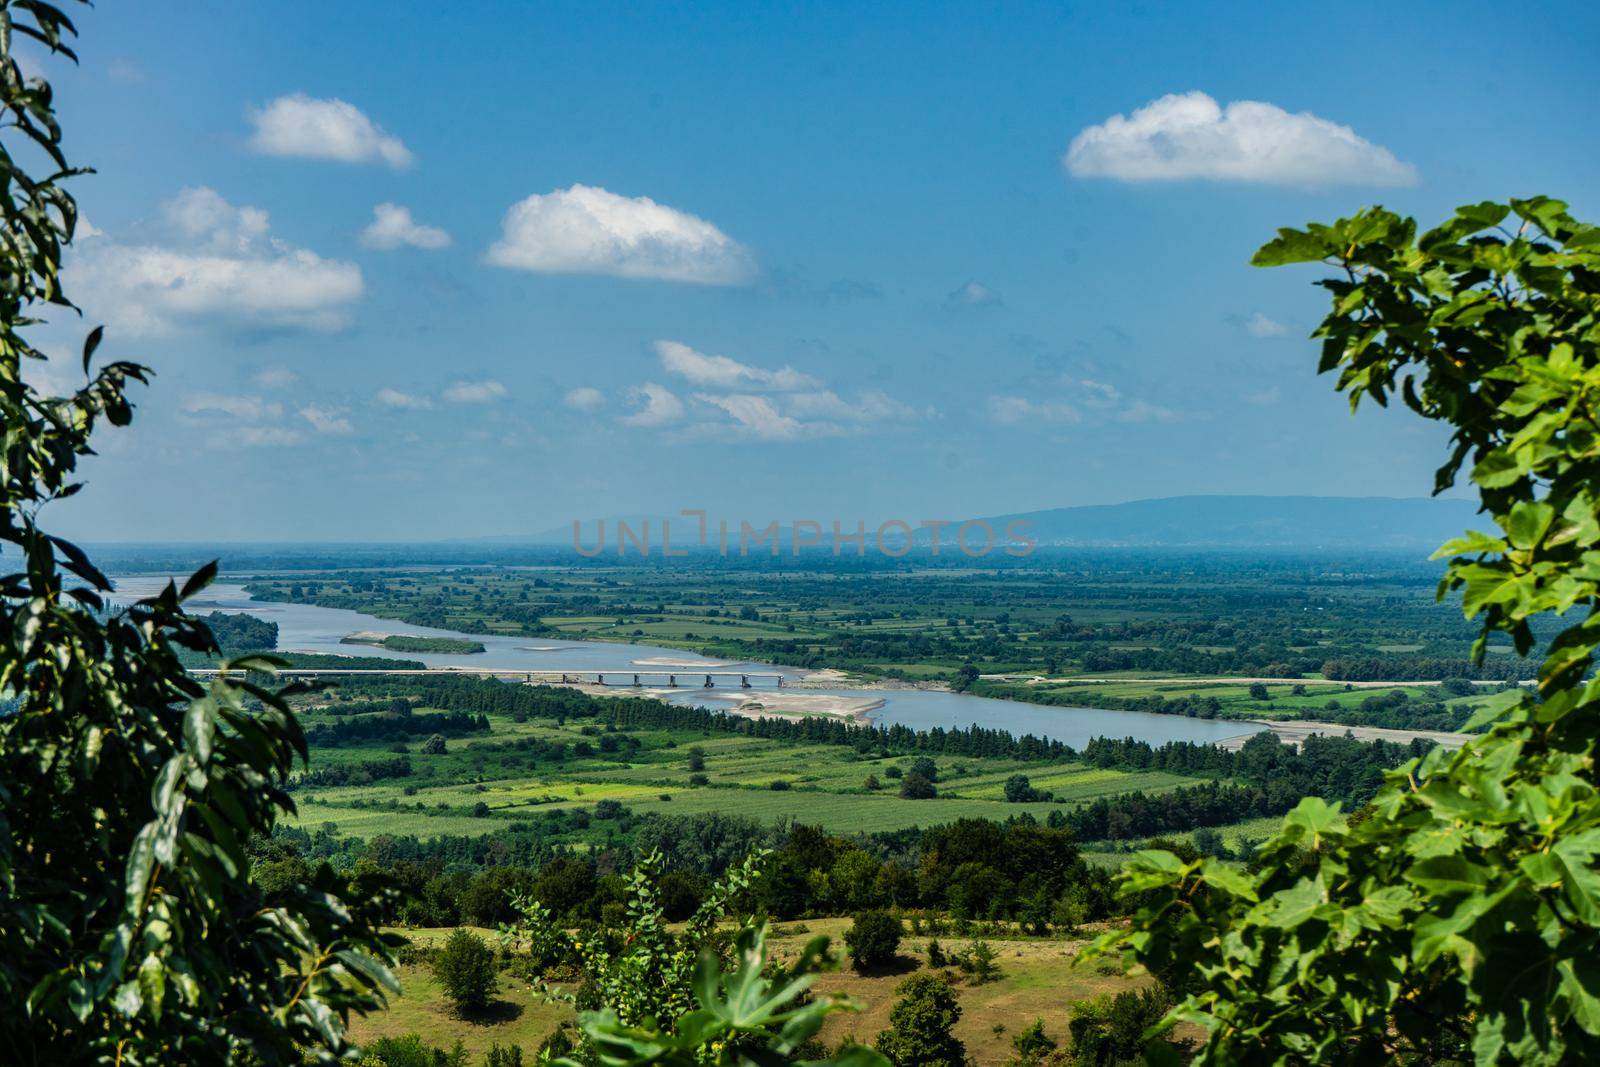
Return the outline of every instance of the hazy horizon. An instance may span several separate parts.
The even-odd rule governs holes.
[[[1422,494],[1447,451],[1444,431],[1375,409],[1352,419],[1307,336],[1325,311],[1314,270],[1256,271],[1248,258],[1278,227],[1334,218],[1376,201],[1432,224],[1466,201],[1548,192],[1593,215],[1596,142],[1583,136],[1600,80],[1581,43],[1600,28],[1594,8],[1565,3],[1524,11],[1514,40],[1480,33],[1499,10],[1474,3],[1454,18],[1369,2],[1341,7],[1339,63],[1307,67],[1330,33],[1322,13],[1287,7],[1074,10],[1018,4],[1002,18],[957,5],[928,5],[911,21],[888,9],[649,9],[563,4],[526,8],[413,10],[357,0],[343,5],[222,6],[200,19],[174,3],[100,9],[80,67],[50,65],[72,157],[98,170],[74,186],[87,222],[67,259],[66,284],[85,316],[62,316],[39,336],[54,359],[36,377],[70,387],[83,332],[105,322],[104,358],[135,358],[156,368],[130,429],[100,434],[85,494],[51,511],[57,529],[80,540],[415,540],[510,536],[604,514],[981,515],[1199,493]],[[1483,71],[1440,88],[1397,108],[1393,70]]]

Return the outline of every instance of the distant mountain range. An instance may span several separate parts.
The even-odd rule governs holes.
[[[1002,540],[1008,524],[1027,523],[1016,528],[1042,546],[1075,547],[1356,548],[1430,549],[1470,527],[1487,528],[1492,521],[1477,514],[1475,503],[1466,500],[1425,498],[1212,495],[1192,495],[1133,501],[1117,504],[1066,507],[982,517]],[[573,534],[570,525],[525,537],[492,539],[496,542],[571,546]],[[695,520],[671,516],[674,548],[692,546],[697,530]],[[661,517],[620,516],[636,532],[649,521],[653,547],[659,547]],[[618,517],[606,519],[607,554],[614,554]],[[582,523],[583,545],[593,547],[597,528],[594,519]],[[941,536],[949,544],[955,535],[954,522]],[[781,531],[786,552],[790,542],[787,523]],[[969,539],[974,545],[982,541],[981,531],[974,530]],[[917,542],[928,544],[931,534],[921,530]],[[732,539],[737,540],[737,520],[730,519]],[[714,541],[716,516],[711,519]]]

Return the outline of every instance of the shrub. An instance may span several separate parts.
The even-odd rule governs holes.
[[[930,799],[937,796],[937,790],[932,781],[919,773],[912,771],[903,777],[899,790],[899,797],[906,799]]]
[[[488,1006],[496,990],[497,978],[493,952],[482,938],[467,930],[458,928],[451,935],[436,957],[433,966],[433,973],[457,1013],[465,1015],[480,1012]]]
[[[1110,1067],[1127,1062],[1139,1062],[1148,1047],[1159,1042],[1146,1040],[1144,1032],[1163,1018],[1169,1004],[1168,998],[1155,987],[1072,1003],[1069,1023],[1071,1063],[1078,1067]]]
[[[441,735],[436,733],[427,738],[419,747],[419,752],[428,755],[438,755],[445,754],[448,750],[446,739]]]
[[[858,913],[844,938],[855,969],[861,971],[880,967],[894,961],[903,933],[900,921],[885,911],[873,909]]]
[[[923,973],[908,978],[895,990],[899,998],[890,1013],[891,1027],[878,1035],[874,1046],[896,1067],[964,1067],[966,1056],[965,1045],[951,1033],[962,1014],[953,986],[942,976]]]
[[[1046,1035],[1041,1019],[1036,1019],[1033,1024],[1014,1037],[1012,1042],[1016,1055],[1016,1062],[1022,1067],[1030,1067],[1039,1063],[1057,1048],[1057,1043]]]
[[[971,976],[975,984],[983,984],[998,979],[1001,973],[1000,969],[994,962],[997,954],[988,943],[980,938],[973,941],[965,952],[956,957],[961,970]]]

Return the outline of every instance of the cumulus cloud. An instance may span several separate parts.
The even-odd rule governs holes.
[[[1235,181],[1305,187],[1341,185],[1405,186],[1417,183],[1416,168],[1397,159],[1389,150],[1363,139],[1350,128],[1305,112],[1296,114],[1262,101],[1235,101],[1223,106],[1204,92],[1165,95],[1126,116],[1119,114],[1081,131],[1072,141],[1063,161],[1068,172],[1078,178],[1106,178],[1134,182],[1194,180]]]
[[[432,250],[448,247],[452,239],[444,229],[416,223],[409,209],[400,205],[386,202],[374,206],[374,221],[362,231],[361,242],[368,247],[381,250],[391,250],[404,246]]]
[[[285,388],[298,382],[299,376],[290,369],[280,366],[266,367],[255,374],[251,380],[258,388],[275,389]]]
[[[391,388],[385,387],[376,394],[377,401],[384,406],[397,409],[420,410],[426,410],[433,408],[433,402],[427,397],[407,393]]]
[[[172,238],[171,243],[122,244],[102,239],[88,244],[68,265],[69,283],[91,312],[127,337],[165,336],[184,324],[210,321],[238,327],[332,331],[348,325],[349,307],[365,293],[362,274],[355,264],[326,258],[270,237],[267,213],[257,208],[233,206],[210,188],[187,188],[163,206],[162,218]]]
[[[1074,423],[1081,420],[1081,414],[1069,404],[1050,401],[1038,401],[1018,396],[990,396],[986,404],[986,411],[990,421],[1003,425],[1013,425],[1029,423]]]
[[[680,398],[660,384],[647,382],[628,391],[628,401],[636,407],[633,412],[623,417],[621,421],[628,425],[647,428],[667,426],[679,421],[685,414],[685,406]]]
[[[759,368],[719,355],[707,355],[679,342],[663,340],[655,342],[655,349],[666,372],[686,379],[697,386],[721,389],[735,389],[755,386],[783,390],[811,388],[819,384],[816,379],[787,366],[775,371]]]
[[[211,442],[214,446],[223,447],[234,445],[249,447],[291,446],[303,443],[305,436],[295,429],[278,426],[239,425],[218,430]]]
[[[181,405],[185,415],[203,417],[226,417],[252,421],[270,420],[282,416],[282,404],[253,396],[228,394],[198,393],[186,397]]]
[[[1089,379],[1064,376],[1059,382],[1066,395],[1055,397],[1037,397],[1010,395],[990,396],[985,404],[989,421],[1002,425],[1078,423],[1087,419],[1102,422],[1141,423],[1174,421],[1182,417],[1172,409],[1138,398],[1127,398],[1116,385]]]
[[[725,356],[707,355],[680,342],[657,341],[655,348],[666,373],[694,387],[686,402],[664,385],[650,382],[629,391],[628,398],[634,409],[619,420],[624,424],[639,427],[674,427],[693,411],[693,425],[672,429],[670,438],[681,440],[731,436],[761,441],[794,441],[861,433],[889,424],[908,422],[936,414],[931,408],[920,411],[879,391],[863,392],[850,399],[828,387],[818,378],[787,365],[775,370],[756,366]],[[569,393],[568,406],[577,406]]]
[[[1115,416],[1118,421],[1128,423],[1167,422],[1175,421],[1181,416],[1171,409],[1142,400],[1136,399],[1118,411]]]
[[[571,390],[565,395],[563,402],[566,407],[583,412],[593,412],[605,406],[606,400],[603,394],[599,390],[592,387],[580,387]]]
[[[544,273],[577,273],[666,280],[709,285],[741,285],[754,278],[753,262],[744,248],[710,222],[643,197],[628,198],[597,187],[576,184],[568,188],[530,196],[511,207],[504,217],[501,238],[488,249],[488,262],[499,266]]]
[[[505,386],[497,381],[487,380],[483,381],[458,381],[453,383],[444,390],[442,396],[449,402],[466,404],[487,403],[506,396],[508,392]]]
[[[952,307],[997,307],[1002,305],[1003,301],[999,294],[987,286],[975,280],[970,280],[947,295],[946,304]]]
[[[1270,318],[1261,312],[1257,311],[1244,323],[1244,329],[1253,336],[1259,338],[1268,338],[1282,336],[1288,333],[1288,327]]]
[[[772,400],[764,396],[743,394],[723,395],[696,394],[695,399],[718,409],[731,416],[736,427],[746,435],[760,440],[779,441],[790,441],[818,434],[818,427],[805,425],[795,418],[781,414]]]
[[[398,169],[412,165],[413,156],[401,140],[385,131],[354,105],[339,99],[315,99],[302,92],[278,97],[261,108],[252,110],[248,117],[254,128],[249,144],[256,152],[267,155],[309,158],[351,163],[381,163]]]
[[[304,435],[298,430],[282,424],[283,404],[256,396],[237,394],[197,393],[185,397],[181,404],[182,418],[186,422],[208,432],[208,445],[218,448],[291,446],[303,443]]]
[[[298,413],[317,433],[327,435],[347,435],[353,432],[353,426],[340,410],[313,404],[301,407]]]
[[[912,420],[921,417],[932,417],[932,410],[920,411],[881,392],[868,392],[860,394],[854,401],[847,401],[831,390],[822,390],[814,392],[794,394],[785,398],[785,409],[802,418],[830,420],[834,422],[859,423]]]

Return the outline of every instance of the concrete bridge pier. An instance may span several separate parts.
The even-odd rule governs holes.
[[[747,675],[741,675],[741,687],[747,689],[751,688],[751,686]]]
[[[677,687],[676,679],[674,675],[669,674],[669,687]]]
[[[714,686],[712,675],[708,674],[705,677],[704,688],[713,688]]]
[[[633,675],[633,683],[632,683],[634,687],[640,687],[641,684],[639,675],[637,673]]]

